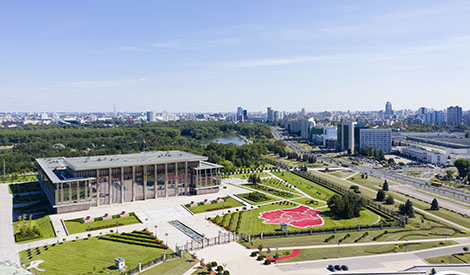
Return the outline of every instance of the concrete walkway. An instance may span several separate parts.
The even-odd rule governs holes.
[[[8,184],[0,184],[0,260],[7,262],[19,264],[17,259],[16,250],[12,249],[15,245],[13,226],[12,213],[12,196],[9,192]]]

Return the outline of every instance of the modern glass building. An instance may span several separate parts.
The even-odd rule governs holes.
[[[221,181],[221,171],[222,166],[207,162],[207,157],[181,151],[155,151],[132,154],[97,156],[70,158],[58,157],[37,159],[40,184],[52,206],[58,213],[62,213],[85,210],[95,206],[124,203],[142,200],[163,198],[175,196],[195,195],[218,192]]]

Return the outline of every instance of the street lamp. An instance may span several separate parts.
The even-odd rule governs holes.
[[[155,236],[157,239],[157,227],[159,226],[155,225],[154,227],[155,231]]]
[[[342,242],[338,241],[337,245],[338,243],[338,260],[340,257],[340,243]]]
[[[166,242],[167,247],[168,245],[168,235],[170,234],[166,233],[165,232]]]

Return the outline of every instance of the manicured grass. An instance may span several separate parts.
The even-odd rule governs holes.
[[[228,175],[228,177],[233,178],[248,179],[250,175],[252,175],[254,174],[262,178],[263,177],[271,177],[271,175],[265,172],[259,172],[257,173],[248,173],[238,174]]]
[[[338,227],[344,227],[357,226],[358,224],[365,225],[371,225],[379,223],[380,220],[378,215],[370,211],[371,210],[363,209],[360,213],[360,217],[348,219],[339,219],[335,217],[332,217],[330,213],[327,208],[322,208],[323,212],[320,213],[320,216],[325,220],[323,227],[333,228],[335,224]]]
[[[269,186],[267,186],[260,184],[242,184],[242,186],[250,188],[259,191],[271,194],[271,195],[279,197],[288,199],[298,197],[301,195],[297,193],[295,193],[288,192],[281,190],[279,190]]]
[[[325,202],[311,199],[309,198],[305,198],[306,197],[302,198],[292,199],[289,201],[296,202],[297,202],[316,209],[317,208],[328,205]],[[325,208],[321,208],[322,210]]]
[[[197,264],[192,262],[192,258],[189,253],[185,252],[182,258],[177,259],[162,263],[140,274],[147,275],[174,275],[183,274]]]
[[[361,178],[363,177],[359,174],[358,174],[353,177],[346,179],[349,181],[365,186],[374,190],[377,191],[382,188],[382,186],[384,182],[384,180],[375,177],[369,176],[367,177],[369,178]],[[390,182],[388,182],[389,184],[390,186]]]
[[[432,264],[459,264],[470,263],[470,253],[456,253],[456,254],[441,256],[424,259],[429,263]]]
[[[31,270],[37,274],[76,274],[91,273],[94,269],[96,272],[110,272],[118,275],[120,272],[112,268],[114,265],[114,259],[118,257],[123,257],[126,261],[126,265],[130,268],[134,268],[139,262],[145,262],[160,256],[166,251],[162,249],[102,240],[95,238],[86,239],[66,242],[54,246],[49,245],[47,250],[40,246],[40,255],[36,254],[35,249],[31,249],[32,253],[32,260],[27,259],[27,255],[26,250],[20,252],[20,260],[28,265],[32,261],[41,260],[45,261],[38,267],[46,271]],[[172,251],[167,250],[167,253]]]
[[[346,178],[353,175],[355,173],[351,171],[347,172],[341,171],[336,171],[334,172],[329,172],[329,174],[340,178]]]
[[[0,177],[0,183],[7,183],[24,182],[28,182],[37,181],[36,175],[17,175],[13,177],[9,177],[7,176],[6,178]]]
[[[246,193],[238,194],[236,195],[242,198],[248,202],[255,205],[260,204],[261,204],[272,202],[280,200],[268,195],[264,195],[268,198],[266,200],[258,201],[253,201],[249,199],[248,198],[249,194],[254,192],[249,192],[251,193]]]
[[[44,239],[54,238],[56,236],[54,230],[52,226],[51,221],[49,216],[44,216],[44,217],[32,220],[32,225],[36,225],[40,231],[41,233],[41,237],[25,241],[19,242],[20,243],[26,243],[39,240]],[[20,228],[20,224],[23,222],[17,221],[13,222],[14,232],[15,233],[19,232]],[[26,219],[25,223],[26,225],[30,222],[28,221],[30,220]]]
[[[403,195],[394,191],[390,190],[386,191],[387,195],[391,195],[395,199],[404,202],[409,199],[413,204],[416,207],[423,210],[450,221],[467,227],[470,223],[470,218],[466,218],[461,215],[442,208],[438,211],[430,211],[430,204],[420,201],[409,196]],[[353,182],[359,185],[364,185],[371,189],[376,190],[382,189],[379,185],[383,184],[382,180],[377,178],[371,177],[367,179],[362,179],[360,175],[354,176],[354,181],[350,179],[346,180],[343,180],[327,174],[320,172],[315,171],[311,171],[312,174],[331,181],[340,186],[344,188],[349,188]],[[376,192],[360,188],[362,195],[368,198],[373,200],[376,196]],[[382,205],[384,208],[392,209],[392,206]],[[396,202],[395,207],[397,208],[400,203]]]
[[[295,193],[298,193],[293,186],[287,183],[285,183],[275,178],[270,178],[268,179],[263,179],[261,182],[261,184],[283,190]]]
[[[230,197],[226,197],[224,202],[222,202],[207,204],[190,207],[188,209],[192,211],[194,214],[199,213],[212,211],[242,206],[244,205],[242,204],[236,200]]]
[[[334,192],[323,187],[308,180],[291,173],[292,172],[272,172],[277,176],[282,179],[295,186],[299,189],[306,193],[314,198],[325,201],[327,201],[330,197],[334,195]]]
[[[260,213],[264,212],[278,209],[293,208],[298,206],[297,204],[286,202],[280,203],[282,204],[276,203],[272,204],[264,205],[257,209],[246,211],[243,212],[242,217],[239,233],[244,232],[248,234],[259,234],[261,230],[264,232],[274,232],[280,228],[280,224],[262,224],[263,220],[259,218]],[[293,227],[287,226],[291,230],[296,229]]]
[[[396,253],[420,250],[444,246],[437,242],[429,242],[415,243],[411,242],[406,245],[401,244],[401,245],[388,244],[384,245],[370,245],[350,247],[340,247],[339,252],[341,258],[349,257],[373,255],[389,253]],[[333,247],[331,248],[300,249],[300,254],[296,257],[283,260],[280,262],[296,262],[314,260],[337,258],[338,256],[338,247]],[[280,249],[279,254],[282,254],[286,252],[291,252],[291,250],[284,251]],[[457,242],[449,241],[446,245],[453,245]]]
[[[131,215],[128,215],[130,216],[106,220],[92,222],[86,223],[81,223],[77,221],[70,220],[64,221],[65,225],[66,226],[69,233],[70,234],[74,234],[82,232],[86,232],[89,226],[92,229],[98,227],[106,226],[110,225],[114,225],[118,223],[121,224],[126,225],[139,223],[139,221],[135,216]],[[95,229],[98,230],[100,229]]]

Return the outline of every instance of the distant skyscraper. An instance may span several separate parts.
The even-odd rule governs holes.
[[[391,102],[388,102],[387,100],[385,107],[385,114],[389,115],[393,115],[393,111]]]
[[[462,124],[463,115],[462,110],[462,108],[458,106],[451,106],[447,108],[447,125],[453,126],[457,126],[461,124]]]
[[[311,138],[311,130],[314,126],[315,128],[315,123],[314,118],[303,118],[300,120],[301,136],[302,138],[308,140],[312,139]]]
[[[280,112],[278,111],[273,111],[273,119],[270,121],[279,121],[280,119]]]
[[[464,115],[463,119],[463,123],[468,126],[470,126],[470,112],[468,112]]]
[[[150,122],[155,122],[156,120],[156,116],[154,111],[147,111],[147,121]]]
[[[274,116],[273,111],[271,107],[267,107],[267,121],[274,121]]]
[[[244,120],[243,112],[244,112],[243,108],[242,107],[238,107],[237,109],[236,120],[240,122],[243,122]]]
[[[248,113],[246,109],[244,109],[243,112],[243,120],[246,121],[248,120]]]
[[[305,108],[302,108],[300,114],[301,116],[305,116],[306,115],[306,111]]]

